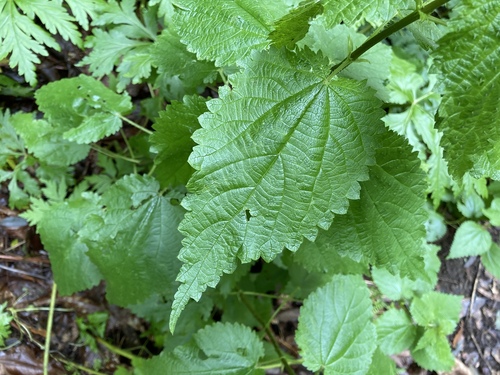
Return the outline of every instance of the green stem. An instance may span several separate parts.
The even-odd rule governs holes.
[[[294,299],[287,295],[276,295],[261,293],[249,291],[239,291],[237,292],[232,292],[228,294],[231,295],[238,295],[242,294],[250,296],[254,296],[272,299],[278,299],[282,298],[286,300],[287,301],[299,302],[303,302],[302,300]]]
[[[113,152],[101,147],[94,144],[95,145],[91,145],[91,148],[98,152],[110,157],[113,158],[125,160],[136,164],[140,163],[140,161],[135,159],[129,158],[127,157]]]
[[[127,351],[113,345],[98,337],[96,337],[96,341],[103,345],[105,347],[112,352],[130,360],[137,360],[140,358]]]
[[[153,132],[147,129],[131,120],[126,117],[121,115],[122,114],[117,113],[116,115],[123,121],[124,121],[142,131],[150,135],[154,133]]]
[[[262,363],[255,368],[260,369],[267,370],[270,369],[274,369],[279,367],[283,364],[281,362],[272,361],[268,362]],[[297,359],[288,361],[289,364],[292,365],[299,365],[303,363],[303,359],[301,358],[299,359]]]
[[[51,336],[53,321],[54,312],[57,293],[57,284],[54,282],[53,284],[51,296],[47,326],[46,331],[46,338],[44,347],[43,368],[43,374],[48,375],[49,359],[50,348]]]
[[[417,9],[405,17],[384,29],[378,33],[374,34],[361,45],[346,57],[343,61],[331,68],[331,73],[326,80],[329,80],[339,73],[360,57],[371,48],[387,38],[396,32],[404,28],[419,19],[421,14],[429,14],[437,8],[448,2],[450,0],[435,0],[428,3],[420,9]]]
[[[120,132],[125,143],[127,147],[129,153],[132,159],[136,160],[135,157],[134,153],[126,135],[122,127],[120,130]],[[137,163],[135,163],[134,162],[133,167],[134,174],[137,174]]]
[[[93,370],[75,363],[61,358],[54,358],[58,361],[62,363],[78,370],[80,370],[92,375],[106,375],[106,374],[99,372]]]
[[[239,298],[263,328],[264,329],[281,361],[282,364],[288,375],[295,375],[294,371],[291,367],[287,360],[284,356],[274,335],[274,334],[269,327],[261,318],[254,309],[248,301],[243,293],[239,293]]]

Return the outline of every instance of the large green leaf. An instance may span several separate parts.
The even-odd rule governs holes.
[[[331,282],[314,292],[305,300],[300,312],[298,329],[296,335],[296,340],[304,359],[304,364],[309,370],[316,371],[324,368],[325,375],[333,374],[337,375],[346,374],[361,375],[367,372],[371,362],[372,355],[376,348],[376,335],[375,328],[371,321],[372,313],[372,307],[369,291],[361,276],[344,276],[338,275],[333,277]]]
[[[64,79],[46,85],[37,91],[35,96],[40,109],[65,139],[82,144],[92,143],[119,130],[123,124],[118,115],[127,113],[133,108],[129,96],[117,94],[92,77],[81,75],[79,77]]]
[[[174,22],[182,41],[187,44],[190,51],[196,53],[200,60],[213,60],[217,66],[224,66],[233,65],[239,60],[249,55],[252,50],[262,50],[268,47],[270,43],[268,37],[272,29],[272,23],[285,15],[288,8],[283,0],[235,0],[231,1],[221,0],[202,1],[192,0],[179,0],[175,2],[178,9],[174,16]]]
[[[500,51],[498,37],[498,31],[500,27],[500,3],[496,0],[464,0],[453,11],[454,18],[449,22],[450,32],[440,39],[438,48],[434,55],[444,93],[443,100],[438,113],[442,118],[440,126],[444,134],[443,143],[446,158],[454,175],[460,177],[475,165],[481,174],[491,175],[500,170],[500,82],[498,70],[500,63]]]
[[[107,294],[109,301],[123,306],[143,301],[154,293],[168,294],[176,287],[175,276],[180,267],[177,257],[180,247],[181,235],[176,229],[185,211],[178,205],[172,205],[169,197],[158,195],[159,185],[153,178],[130,175],[121,179],[105,193],[99,203],[103,208],[98,212],[88,216],[84,222],[85,228],[81,230],[80,235],[89,248],[88,254],[93,263],[100,269],[107,282]]]
[[[194,336],[192,342],[178,347],[171,352],[163,351],[161,355],[138,364],[136,368],[138,375],[165,374],[173,375],[190,374],[221,375],[260,375],[265,374],[263,370],[256,369],[257,362],[264,354],[263,344],[255,332],[248,327],[239,324],[217,323],[199,330]]]
[[[180,259],[185,263],[177,279],[183,283],[176,295],[172,317],[172,325],[189,299],[198,299],[207,286],[215,286],[223,273],[234,272],[237,257],[246,262],[262,257],[269,262],[286,247],[293,251],[297,250],[304,237],[314,241],[319,227],[328,228],[335,213],[342,214],[346,212],[349,199],[357,199],[359,195],[359,180],[367,180],[367,165],[373,163],[374,134],[381,131],[379,102],[363,83],[341,78],[328,80],[329,69],[320,56],[305,52],[306,60],[300,60],[296,54],[273,50],[268,53],[256,53],[245,63],[245,72],[236,76],[232,82],[233,90],[225,87],[220,90],[220,99],[208,103],[210,112],[200,117],[202,128],[194,133],[193,138],[199,144],[194,149],[189,161],[196,170],[188,185],[191,194],[182,202],[189,212],[179,228],[186,237]]]

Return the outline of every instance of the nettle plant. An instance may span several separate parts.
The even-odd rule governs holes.
[[[94,77],[83,75],[47,84],[35,92],[39,114],[3,112],[1,119],[0,181],[9,181],[12,206],[30,208],[23,216],[36,226],[52,262],[54,277],[61,293],[70,294],[106,281],[108,301],[129,308],[152,323],[151,333],[164,352],[150,359],[135,358],[133,374],[211,373],[216,374],[257,374],[278,366],[293,375],[293,363],[327,374],[396,374],[390,355],[409,349],[417,364],[432,370],[450,369],[454,362],[446,336],[454,331],[461,308],[461,298],[434,291],[439,268],[438,247],[429,243],[445,233],[443,218],[435,209],[447,203],[463,216],[449,256],[481,255],[487,270],[500,277],[500,250],[488,230],[500,222],[500,101],[500,2],[492,0],[422,1],[167,0],[143,2],[87,1],[87,10],[74,8],[78,2],[47,2],[67,12],[51,26],[35,8],[44,9],[38,2],[3,0],[1,4],[3,23],[38,18],[48,30],[79,43],[75,21],[65,8],[67,4],[82,27],[94,26],[84,45],[92,50],[81,62]],[[12,31],[2,26],[2,53],[32,84],[36,78],[30,69],[40,51],[28,38],[51,45],[37,30],[26,31],[23,38],[4,44]],[[300,359],[283,352],[270,325],[281,309],[292,304],[301,304],[296,338]],[[131,83],[147,83],[153,97],[141,101],[142,114],[153,121],[153,131],[126,118],[136,104],[123,90]],[[98,151],[96,174],[75,179],[75,165]],[[125,121],[140,130],[136,133],[121,129]],[[120,142],[105,137],[118,133]],[[108,87],[95,78],[107,77]]]

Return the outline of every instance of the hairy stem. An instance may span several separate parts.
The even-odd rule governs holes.
[[[274,334],[269,327],[261,318],[255,310],[251,305],[246,298],[244,294],[240,293],[239,296],[240,299],[254,317],[264,329],[281,361],[284,368],[289,375],[295,375],[294,371],[291,367],[287,360],[284,356],[274,335]]]
[[[328,78],[328,80],[332,78],[355,61],[371,48],[396,32],[406,27],[412,23],[420,19],[420,14],[430,14],[437,8],[448,2],[450,0],[435,0],[428,3],[424,6],[414,11],[405,17],[396,22],[379,32],[374,34],[338,64],[331,68],[331,73]]]

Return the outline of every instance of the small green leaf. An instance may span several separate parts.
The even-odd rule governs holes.
[[[500,279],[500,248],[497,243],[492,243],[491,247],[490,247],[489,251],[481,255],[481,259],[483,264],[488,272],[489,272],[497,278]]]
[[[428,327],[438,327],[440,332],[444,335],[452,334],[459,319],[459,315],[461,310],[461,306],[462,296],[452,295],[431,291],[425,294],[421,297],[415,297],[412,302],[410,309],[413,318],[419,326]]]
[[[194,336],[190,343],[177,347],[171,352],[164,351],[158,356],[143,362],[138,366],[142,374],[161,374],[178,375],[182,374],[231,375],[264,375],[264,370],[256,369],[258,361],[264,354],[263,344],[255,332],[248,327],[239,324],[217,323],[199,330]]]
[[[374,326],[371,321],[372,306],[369,291],[361,276],[348,276],[338,275],[333,277],[331,282],[314,292],[305,300],[300,312],[296,340],[301,350],[305,366],[312,371],[324,370],[325,375],[342,374],[353,374],[362,375],[368,371],[372,356],[376,348],[376,334]]]
[[[491,206],[487,209],[483,209],[483,212],[488,219],[490,219],[490,223],[495,226],[500,226],[500,198],[494,198],[490,205]]]
[[[39,89],[35,95],[39,108],[66,139],[82,144],[95,142],[119,130],[122,125],[119,115],[128,113],[132,108],[132,103],[128,96],[116,94],[94,78],[80,74],[80,77],[64,79],[48,84]]]
[[[407,313],[403,310],[391,308],[376,320],[377,336],[380,348],[385,354],[390,355],[399,353],[411,347],[416,337],[416,329]]]
[[[492,239],[491,235],[484,227],[477,223],[472,221],[464,221],[456,231],[450,250],[450,253],[447,258],[451,259],[468,256],[480,255],[488,251],[492,244]]]
[[[158,180],[165,186],[182,184],[186,184],[194,170],[188,163],[188,158],[195,144],[191,137],[195,130],[201,127],[197,118],[203,113],[207,111],[206,100],[197,95],[195,96],[185,96],[182,103],[174,101],[167,107],[165,111],[161,111],[153,126],[155,131],[150,137],[151,150],[156,153],[155,162],[157,168],[156,173]]]
[[[455,361],[454,357],[447,339],[445,335],[441,334],[438,329],[433,328],[426,331],[418,342],[416,348],[412,349],[411,354],[416,362],[425,369],[437,371],[446,371],[451,369]]]

